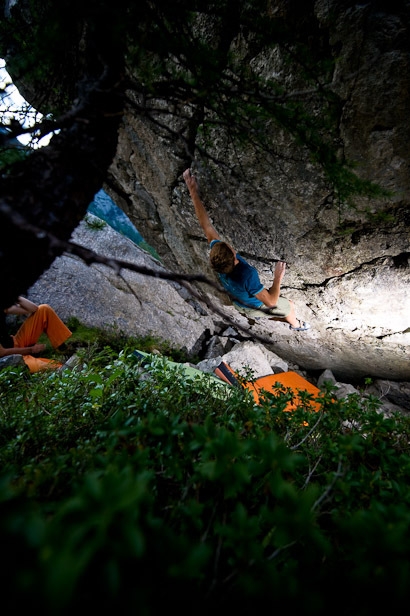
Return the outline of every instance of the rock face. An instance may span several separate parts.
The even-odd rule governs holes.
[[[381,401],[380,412],[387,416],[393,412],[410,413],[410,383],[384,379],[375,379],[363,389],[358,390],[352,384],[338,381],[330,369],[324,370],[316,377],[291,361],[285,361],[280,351],[276,353],[263,343],[255,340],[250,328],[236,319],[237,312],[233,311],[231,324],[227,328],[205,304],[192,295],[189,289],[174,282],[140,274],[124,267],[119,273],[107,265],[86,266],[84,262],[69,255],[64,255],[55,260],[52,267],[44,273],[30,290],[29,297],[37,303],[49,302],[64,320],[75,317],[85,324],[111,330],[126,332],[134,336],[152,335],[162,340],[166,339],[177,349],[184,348],[188,353],[205,357],[193,367],[213,374],[216,367],[223,361],[239,374],[255,378],[293,370],[320,388],[327,380],[336,387],[335,396],[340,398],[354,394],[363,399],[372,395]],[[149,268],[154,275],[165,270],[151,255],[137,246],[127,237],[106,225],[96,224],[102,221],[89,214],[75,231],[72,239],[78,244],[113,259],[123,259],[132,266]],[[25,365],[21,355],[11,355],[0,359],[0,367]],[[78,358],[75,354],[64,366],[71,369]]]
[[[262,282],[270,286],[275,259],[285,260],[288,265],[281,293],[295,301],[298,316],[312,324],[312,330],[301,333],[292,332],[283,324],[270,321],[251,323],[237,313],[223,294],[215,294],[226,314],[248,330],[250,336],[263,336],[265,346],[285,359],[308,369],[330,369],[342,380],[369,376],[407,381],[410,374],[410,193],[409,154],[410,81],[408,41],[410,17],[410,2],[392,3],[390,9],[375,3],[359,4],[339,1],[317,0],[312,17],[335,58],[330,86],[340,97],[338,146],[348,160],[353,161],[358,175],[392,191],[391,198],[357,199],[353,209],[337,203],[331,189],[304,151],[299,151],[280,129],[268,124],[266,129],[278,153],[275,161],[259,159],[251,148],[239,150],[231,148],[228,134],[220,128],[208,149],[215,160],[224,160],[226,167],[204,162],[198,153],[195,162],[203,198],[217,231],[258,269]],[[124,118],[116,157],[110,169],[111,183],[105,189],[116,203],[125,211],[147,242],[155,248],[166,267],[186,273],[204,272],[215,281],[208,264],[208,248],[194,214],[181,173],[192,161],[180,147],[157,132],[152,124],[130,111]],[[280,77],[290,90],[298,85],[287,68],[275,57],[251,59],[260,64],[262,70]],[[152,297],[144,297],[137,309],[143,311],[142,301],[152,301]],[[195,145],[203,144],[198,130]],[[121,305],[128,292],[121,290]],[[283,11],[293,3],[280,3]],[[234,173],[241,167],[240,181]],[[157,328],[152,311],[153,327]]]
[[[92,225],[93,215],[89,214],[74,232],[72,238],[74,242],[109,258],[125,260],[132,265],[149,268],[154,276],[147,276],[128,269],[122,269],[119,273],[107,265],[95,264],[89,267],[81,259],[66,254],[56,259],[50,269],[46,271],[29,291],[29,296],[35,303],[49,303],[64,321],[76,316],[85,325],[124,333],[133,336],[151,336],[164,340],[170,341],[175,348],[183,349],[190,354],[197,353],[201,349],[205,332],[214,333],[214,321],[184,287],[177,283],[164,281],[154,275],[165,270],[152,256],[139,248],[130,240],[107,225],[102,226]]]
[[[183,286],[125,270],[121,277],[104,265],[89,267],[71,257],[61,256],[30,292],[35,301],[50,301],[64,319],[76,315],[90,325],[115,327],[135,335],[152,333],[194,353],[203,348],[206,338],[231,324],[246,338],[262,342],[265,348],[308,371],[331,370],[339,381],[353,381],[365,376],[408,382],[410,375],[410,152],[410,88],[409,49],[410,0],[358,3],[342,0],[319,0],[308,2],[274,0],[268,7],[296,27],[306,22],[312,39],[312,49],[327,49],[335,60],[330,73],[322,75],[321,86],[338,96],[336,124],[339,130],[332,143],[336,152],[353,164],[356,175],[389,190],[391,197],[358,197],[353,204],[340,203],[334,190],[306,150],[297,145],[281,127],[267,120],[264,132],[274,156],[262,156],[250,145],[234,147],[228,127],[219,126],[209,133],[206,144],[200,120],[175,108],[168,122],[163,116],[158,124],[135,112],[135,91],[127,92],[129,103],[121,125],[117,150],[104,189],[127,215],[161,260],[150,260],[150,266],[189,274],[204,273],[213,282],[217,281],[208,264],[208,247],[195,216],[181,173],[189,165],[197,170],[202,197],[218,233],[259,270],[261,281],[269,287],[276,260],[288,262],[281,293],[295,302],[297,316],[312,323],[310,332],[293,332],[285,324],[267,320],[252,322],[238,313],[224,293],[201,283],[194,288],[203,296],[201,302]],[[310,99],[312,115],[322,115],[313,91],[300,92],[299,67],[284,63],[280,52],[252,55],[252,47],[244,32],[241,39],[232,42],[234,50],[245,49],[244,58],[265,77],[275,79],[289,97]],[[107,256],[117,256],[135,263],[147,263],[132,243],[117,245],[109,227],[92,241],[82,224],[73,239]],[[190,152],[179,138],[181,134],[189,134]],[[207,31],[204,14],[201,28]],[[162,99],[156,107],[164,108]]]

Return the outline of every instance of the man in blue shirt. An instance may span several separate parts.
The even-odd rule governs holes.
[[[296,317],[294,303],[280,295],[280,286],[286,270],[286,263],[281,261],[276,264],[273,282],[270,288],[266,289],[260,281],[257,270],[243,259],[232,247],[221,239],[211,222],[199,195],[197,181],[188,168],[182,173],[190,194],[198,220],[210,245],[210,259],[212,268],[217,272],[218,278],[232,300],[236,309],[247,316],[255,318],[263,317],[288,323],[291,330],[304,331],[310,329],[310,325]]]

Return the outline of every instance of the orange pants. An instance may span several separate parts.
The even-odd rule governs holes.
[[[61,320],[52,308],[46,304],[40,304],[36,312],[33,313],[27,318],[13,337],[14,343],[14,347],[26,347],[31,346],[37,343],[42,333],[45,333],[49,339],[52,346],[56,348],[65,342],[72,334],[72,333]],[[63,365],[55,361],[43,358],[37,358],[30,355],[24,355],[23,358],[31,373],[39,371],[48,368],[57,368]]]

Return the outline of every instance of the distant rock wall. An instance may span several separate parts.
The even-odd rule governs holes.
[[[222,129],[215,133],[211,154],[226,161],[232,174],[197,159],[198,175],[204,200],[218,232],[257,268],[264,284],[269,285],[276,258],[286,260],[288,265],[282,293],[296,302],[298,316],[311,322],[312,328],[308,333],[293,333],[281,323],[267,322],[250,324],[236,313],[226,296],[216,294],[228,313],[248,327],[250,334],[263,335],[271,342],[272,350],[303,367],[311,369],[330,369],[341,379],[367,375],[407,381],[410,373],[410,172],[409,132],[410,102],[409,38],[410,2],[364,3],[317,0],[313,16],[324,43],[332,50],[335,60],[332,88],[340,97],[338,149],[355,164],[357,174],[393,191],[390,199],[357,199],[355,208],[340,207],[321,174],[310,161],[306,152],[298,150],[283,132],[271,125],[266,128],[278,153],[275,163],[257,157],[250,147],[241,151],[231,149],[228,135]],[[174,147],[145,120],[130,111],[123,121],[116,158],[110,169],[112,182],[105,189],[159,254],[166,266],[184,272],[204,272],[213,278],[208,262],[208,248],[196,218],[180,173],[192,162],[176,142]],[[277,57],[253,58],[263,70],[280,75],[289,88],[297,85],[290,67],[281,66]],[[242,171],[241,182],[233,172],[240,167]],[[280,3],[283,11],[293,3]],[[196,144],[202,144],[199,131]]]

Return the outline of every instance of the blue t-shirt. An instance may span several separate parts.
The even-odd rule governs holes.
[[[238,304],[244,307],[259,308],[264,306],[263,302],[256,298],[255,295],[261,292],[264,288],[259,278],[257,270],[241,257],[239,253],[236,253],[236,257],[239,261],[230,274],[217,273],[220,282],[231,298]],[[222,240],[211,240],[210,247],[212,248],[213,245]]]

